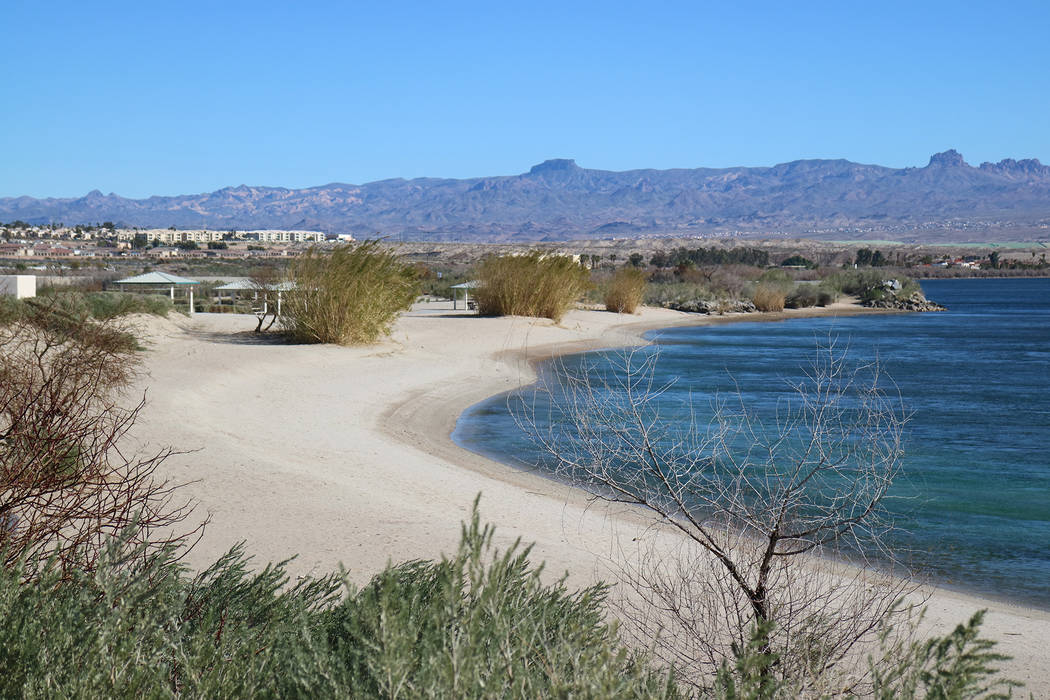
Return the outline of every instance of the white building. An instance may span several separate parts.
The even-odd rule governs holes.
[[[276,243],[289,243],[322,242],[326,241],[326,233],[317,231],[294,231],[272,230],[255,230],[243,232],[243,237],[247,239],[263,242]]]

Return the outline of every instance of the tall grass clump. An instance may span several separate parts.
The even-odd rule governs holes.
[[[340,246],[327,253],[313,247],[295,260],[290,267],[291,289],[284,294],[281,325],[294,341],[309,343],[331,343],[345,345],[371,343],[388,333],[398,314],[409,308],[418,295],[419,284],[412,269],[400,261],[393,252],[381,249],[377,241],[366,241],[356,245]]]
[[[240,546],[194,577],[177,562],[174,548],[144,558],[117,542],[94,571],[65,578],[53,572],[22,585],[17,569],[0,569],[0,688],[1,697],[300,697],[409,698],[596,697],[671,698],[680,696],[671,676],[619,645],[614,626],[604,622],[604,587],[570,591],[562,583],[544,584],[528,559],[529,549],[515,545],[501,553],[492,548],[492,527],[480,525],[476,508],[457,552],[439,561],[416,561],[389,567],[358,591],[337,576],[307,577],[291,584],[284,564],[255,568]]]
[[[784,310],[786,302],[787,295],[782,285],[768,282],[759,282],[756,287],[752,297],[752,300],[757,310],[764,312],[779,312]]]
[[[795,287],[794,279],[785,271],[777,269],[772,269],[764,272],[758,279],[752,295],[752,301],[758,311],[769,312],[780,312],[785,308],[787,298]]]
[[[634,267],[626,267],[618,270],[613,276],[604,295],[604,305],[609,312],[633,314],[644,298],[648,283],[645,273]]]
[[[479,284],[475,291],[479,314],[492,316],[513,315],[550,318],[557,323],[590,286],[589,271],[568,257],[535,252],[525,255],[489,256],[483,260],[476,271]]]

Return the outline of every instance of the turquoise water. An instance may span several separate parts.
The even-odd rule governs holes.
[[[819,344],[831,335],[848,346],[851,360],[862,361],[876,356],[898,386],[912,417],[907,429],[905,476],[894,485],[889,503],[902,530],[893,545],[922,553],[918,559],[936,582],[1050,609],[1050,352],[1050,279],[1013,280],[937,280],[922,283],[928,297],[950,308],[942,313],[789,320],[772,323],[740,323],[714,327],[669,329],[649,334],[655,345],[644,352],[660,352],[657,368],[660,378],[677,382],[667,397],[666,416],[684,420],[680,402],[684,392],[692,392],[695,406],[708,406],[705,396],[740,390],[747,405],[760,413],[769,410],[789,391],[785,381],[798,377]],[[512,465],[544,468],[544,459],[516,423],[509,407],[519,397],[502,395],[472,407],[461,418],[452,437],[463,446]],[[600,352],[562,358],[569,371],[609,357]]]

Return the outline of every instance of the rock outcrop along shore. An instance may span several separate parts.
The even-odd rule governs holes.
[[[908,296],[903,297],[891,296],[876,300],[866,301],[862,305],[870,308],[902,310],[903,311],[923,312],[946,311],[946,307],[929,300],[921,292],[916,292]]]

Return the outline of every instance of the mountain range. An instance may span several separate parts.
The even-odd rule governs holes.
[[[925,167],[899,169],[840,160],[801,160],[768,167],[748,167],[613,171],[586,169],[567,159],[548,160],[519,175],[455,179],[392,179],[357,185],[335,183],[302,189],[242,185],[201,194],[130,199],[94,190],[81,198],[0,197],[0,221],[62,222],[66,225],[112,221],[119,226],[227,229],[301,229],[352,233],[359,237],[382,235],[410,239],[503,241],[662,236],[797,236],[831,239],[951,240],[955,241],[1046,240],[1050,235],[1050,167],[1032,158],[969,166],[958,152],[951,150],[933,155]]]

